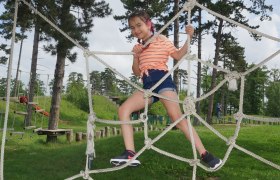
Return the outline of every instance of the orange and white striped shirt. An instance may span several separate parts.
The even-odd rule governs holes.
[[[144,72],[147,76],[148,74],[148,70],[151,69],[155,69],[167,71],[168,70],[167,63],[170,54],[174,53],[177,49],[171,41],[166,37],[162,35],[160,35],[154,39],[146,48],[144,48],[139,57],[139,68],[141,72],[141,76],[143,76]],[[142,45],[138,44],[134,46],[140,46]]]

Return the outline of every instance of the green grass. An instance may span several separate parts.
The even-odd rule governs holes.
[[[10,180],[35,180],[39,179],[48,180],[58,180],[67,178],[77,174],[85,168],[85,159],[86,141],[67,143],[65,136],[60,136],[57,144],[45,144],[46,137],[34,134],[29,131],[25,131],[24,139],[19,139],[18,135],[8,136],[5,148],[5,155],[4,178]],[[180,179],[178,180],[192,179],[192,167],[185,163],[159,154],[152,150],[146,150],[139,158],[142,164],[140,167],[134,168],[129,167],[124,169],[109,173],[91,174],[94,179],[121,179],[152,180],[156,179],[165,180],[169,180]],[[197,180],[212,179],[234,179],[269,180],[280,179],[280,171],[273,168],[236,149],[234,149],[224,167],[217,172],[211,173],[206,172],[202,169],[198,167],[197,174]],[[280,146],[280,125],[248,125],[242,125],[237,142],[237,144],[251,151],[276,164],[280,165],[280,158],[278,150]],[[120,154],[123,150],[123,141],[121,136],[112,137],[96,140],[95,147],[97,156],[94,160],[94,169],[111,168],[109,162],[110,158]],[[76,131],[86,131],[87,112],[78,109],[72,104],[62,99],[61,108],[61,120],[59,123],[59,128],[70,128]],[[186,140],[181,132],[176,130],[170,132],[155,144],[156,147],[183,157],[192,158],[192,153],[190,143]],[[200,126],[196,128],[206,148],[214,154],[222,158],[228,147],[225,142],[221,140],[206,128]],[[113,119],[116,115],[117,109],[106,98],[100,97],[95,97],[96,111],[98,117],[104,119]],[[217,130],[226,137],[232,136],[235,130],[235,126],[233,125],[213,125]],[[142,131],[135,134],[135,142],[137,151],[144,146],[144,136]],[[22,131],[23,116],[15,116],[15,128]],[[48,108],[51,99],[38,98],[39,104],[43,106],[45,99]],[[11,111],[15,108],[25,108],[11,102]],[[161,132],[150,132],[148,137],[153,138]],[[101,124],[97,124],[97,130],[108,125]],[[47,126],[47,118],[45,118],[43,126]],[[4,107],[3,101],[1,101],[1,108]],[[13,118],[13,113],[8,117]]]
[[[62,98],[60,109],[60,120],[58,123],[58,128],[70,128],[76,131],[86,131],[86,124],[88,117],[88,112],[83,111],[77,108],[76,106]],[[97,105],[93,107],[97,117],[103,119],[112,119],[116,118],[117,114],[117,107],[111,103],[108,99],[102,96],[94,96],[94,103]],[[21,111],[26,112],[26,106],[18,103],[10,102],[10,107],[8,124],[8,128],[13,128],[17,131],[22,131],[24,126],[23,121],[24,123],[24,116],[15,114],[12,112],[17,111]],[[35,125],[37,127],[48,128],[48,117],[43,116],[39,113],[33,113],[32,120],[32,125]],[[35,97],[34,100],[43,109],[48,112],[50,112],[51,97]],[[0,111],[5,113],[5,101],[0,101]],[[5,115],[1,114],[1,118],[0,125],[1,129],[3,126],[3,121]],[[100,124],[100,129],[107,125]]]
[[[45,144],[44,139],[38,136],[26,137],[20,141],[15,135],[7,141],[5,154],[5,179],[20,179],[24,180],[39,179],[63,179],[77,174],[84,169],[85,163],[85,156],[86,142],[81,142],[67,143],[64,137],[59,137],[59,143],[55,144]],[[138,180],[147,179],[165,179],[169,180],[178,179],[191,179],[192,175],[192,168],[183,162],[166,157],[151,150],[146,150],[139,158],[142,164],[140,167],[134,168],[129,167],[118,171],[91,175],[95,179],[134,179]],[[273,168],[257,160],[238,150],[234,149],[224,167],[217,172],[211,173],[206,172],[202,169],[198,168],[197,173],[197,179],[209,179],[213,178],[222,179],[253,179],[258,180],[280,179],[280,171]],[[280,164],[280,158],[278,150],[280,146],[280,126],[260,125],[262,126],[242,126],[237,144],[277,164]],[[122,136],[116,136],[114,137],[101,139],[96,141],[95,144],[97,157],[94,161],[94,169],[110,168],[109,159],[123,151]],[[155,146],[169,152],[188,158],[192,157],[191,145],[186,141],[183,135],[180,131],[171,131],[159,141],[155,143]],[[227,148],[226,143],[221,140],[204,127],[196,127],[207,149],[222,158]],[[235,126],[217,125],[214,127],[225,136],[230,137],[234,132]],[[136,148],[139,149],[144,146],[144,139],[143,132],[135,133],[135,140]],[[150,132],[149,136],[154,139],[160,132]]]

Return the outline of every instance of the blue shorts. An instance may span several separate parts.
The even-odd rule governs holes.
[[[149,89],[153,87],[168,71],[159,70],[153,69],[149,70],[148,69],[149,76],[148,76],[144,74],[142,78],[143,82],[143,89]],[[159,94],[165,91],[172,91],[176,92],[176,86],[173,81],[171,77],[171,75],[169,75],[157,88],[153,90],[153,92]],[[154,96],[152,96],[152,103],[159,101],[159,98]]]

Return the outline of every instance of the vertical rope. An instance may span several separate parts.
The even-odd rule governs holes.
[[[18,97],[20,93],[20,89],[21,81],[20,82],[21,78],[21,70],[19,70],[19,78],[18,79],[20,80],[16,80],[18,81],[14,83],[17,83],[17,89],[15,89],[16,93],[17,93],[15,97]]]
[[[93,104],[92,99],[93,101],[91,86],[90,82],[89,63],[89,55],[88,51],[84,51],[84,55],[86,64],[87,84],[88,97],[89,107],[90,114],[89,114],[87,122],[87,140],[86,157],[87,155],[86,161],[85,174],[88,178],[89,176],[89,170],[91,169],[91,165],[93,162],[93,157],[95,157],[96,156],[94,146],[94,121],[95,115],[93,109]]]
[[[145,97],[145,105],[144,112],[143,114],[145,115],[144,128],[144,135],[146,141],[149,137],[148,136],[148,106],[149,98],[146,93],[145,95],[144,93]],[[144,121],[144,118],[143,119]]]
[[[190,117],[190,115],[187,115],[188,131],[189,129],[191,143],[192,147],[193,154],[195,161],[197,158],[197,153],[195,145],[193,131],[191,122]],[[187,97],[190,97],[190,93],[191,79],[191,61],[192,60],[188,59],[188,86]],[[191,38],[189,34],[187,36],[187,41],[188,47],[187,54],[191,53],[190,52],[190,46]],[[191,8],[188,8],[188,25],[191,25]],[[196,163],[193,167],[193,179],[195,179],[196,175],[197,164],[196,166]]]
[[[45,110],[46,112],[46,105],[47,97],[45,93],[44,99],[44,103],[43,107],[44,111],[42,112],[40,113],[42,113],[41,118],[41,129],[43,126],[44,112]],[[46,89],[45,90],[47,94],[47,90],[49,79],[49,74],[47,74],[47,79],[45,87]]]
[[[1,171],[0,180],[4,180],[4,154],[6,138],[7,127],[8,117],[9,112],[10,98],[11,79],[12,68],[13,58],[14,49],[15,37],[15,33],[17,20],[18,6],[18,2],[19,1],[15,0],[15,4],[14,21],[12,33],[11,46],[11,53],[9,59],[8,71],[7,76],[7,85],[6,100],[6,104],[5,117],[3,131],[2,140],[1,151],[0,170]]]

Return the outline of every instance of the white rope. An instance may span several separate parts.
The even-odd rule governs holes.
[[[200,8],[215,16],[220,18],[226,21],[236,25],[243,28],[244,29],[246,29],[248,31],[262,36],[275,41],[280,42],[280,38],[277,38],[264,33],[258,31],[248,27],[231,19],[226,17],[211,10],[196,2],[196,5]]]
[[[18,1],[16,0],[15,3],[14,21],[13,26],[11,44],[11,49],[10,53],[8,69],[7,76],[7,80],[6,99],[6,103],[5,116],[3,130],[2,138],[1,151],[0,170],[1,171],[0,180],[4,180],[4,159],[5,145],[6,139],[7,127],[9,111],[10,99],[11,82],[11,78],[13,59],[14,52],[15,34],[16,26],[17,22],[18,6]]]
[[[135,53],[131,52],[113,52],[99,51],[92,51],[93,54],[98,55],[96,54],[105,55],[132,55]]]
[[[190,114],[187,115],[187,119],[188,129],[190,136],[190,140],[192,148],[194,161],[197,161],[197,153],[195,145],[194,135],[193,132],[193,128],[190,119],[190,115],[194,109],[185,109],[190,111]],[[195,0],[192,0],[186,4],[185,9],[188,10],[188,25],[191,25],[191,10],[194,8],[195,4]],[[187,69],[188,75],[188,83],[187,98],[191,97],[190,96],[191,82],[191,62],[192,61],[188,60],[188,71]],[[187,43],[188,47],[187,54],[191,53],[190,52],[191,38],[189,34],[188,33],[187,39]],[[194,180],[196,176],[197,165],[195,162],[193,165],[193,174],[192,179]],[[191,108],[191,106],[187,106],[189,108]],[[192,105],[191,103],[188,105]],[[186,106],[184,107],[186,108]]]

